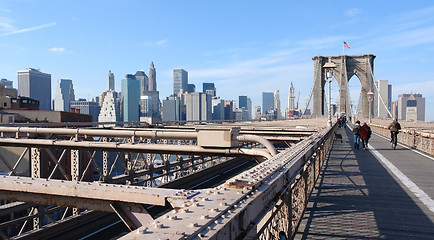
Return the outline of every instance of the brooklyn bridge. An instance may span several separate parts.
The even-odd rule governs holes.
[[[391,119],[379,119],[371,105],[377,101],[373,72],[373,54],[358,56],[314,57],[313,117],[307,118],[277,121],[219,122],[178,122],[153,124],[125,123],[12,124],[0,126],[0,166],[4,174],[0,178],[0,236],[5,239],[297,239],[430,239],[434,236],[434,145],[433,124],[401,121],[402,128],[396,149],[391,148],[389,126]],[[373,133],[366,150],[354,148],[352,128],[355,120],[369,123]],[[361,83],[361,115],[353,116],[349,101],[348,82],[355,75]],[[329,78],[337,79],[340,90],[338,115],[333,116],[327,108],[326,89]],[[339,116],[345,116],[348,121],[344,124],[337,121]],[[370,101],[370,92],[375,96]]]

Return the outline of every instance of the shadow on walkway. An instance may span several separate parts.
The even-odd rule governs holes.
[[[351,130],[342,128],[337,130],[343,137],[343,144],[339,141],[334,141],[331,153],[324,166],[323,173],[317,184],[315,189],[311,196],[309,204],[295,239],[434,239],[434,224],[417,204],[413,193],[407,193],[374,156],[369,150],[353,150],[353,136]]]

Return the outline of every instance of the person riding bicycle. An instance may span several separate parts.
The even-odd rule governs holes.
[[[393,122],[388,126],[388,129],[390,129],[391,135],[391,141],[393,144],[394,136],[396,138],[399,132],[400,129],[401,131],[401,126],[398,121],[398,120],[394,118]]]

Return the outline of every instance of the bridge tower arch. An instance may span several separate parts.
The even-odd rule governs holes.
[[[339,102],[340,104],[339,109],[340,113],[344,113],[346,115],[350,115],[351,108],[351,104],[348,93],[348,82],[355,74],[361,83],[362,107],[362,118],[368,118],[369,114],[369,104],[367,94],[370,91],[374,92],[373,71],[373,63],[376,56],[372,54],[366,54],[364,55],[356,55],[352,56],[348,55],[330,56],[331,60],[337,66],[333,70],[333,75],[338,82],[339,90]],[[326,62],[328,62],[329,56],[318,56],[311,58],[314,62],[314,77],[313,100],[313,116],[318,117],[327,115],[327,109],[325,101],[326,73],[323,67]],[[375,107],[375,98],[371,105]]]

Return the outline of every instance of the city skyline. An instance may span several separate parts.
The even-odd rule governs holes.
[[[287,89],[293,81],[296,92],[300,91],[300,108],[304,108],[313,85],[313,66],[312,57],[319,55],[325,56],[342,54],[342,41],[351,44],[351,49],[345,49],[345,54],[354,55],[371,53],[376,55],[374,70],[376,80],[388,80],[393,87],[392,101],[396,101],[399,94],[420,93],[426,98],[426,121],[434,121],[434,71],[430,67],[433,61],[431,53],[434,49],[434,4],[429,1],[419,1],[415,3],[400,1],[392,5],[369,0],[361,6],[342,1],[331,3],[315,2],[315,8],[309,3],[287,3],[281,0],[272,4],[243,1],[235,3],[229,9],[224,2],[212,3],[181,2],[145,3],[133,1],[126,4],[114,1],[92,2],[83,9],[84,2],[9,1],[0,2],[0,49],[3,57],[0,61],[0,77],[14,81],[14,87],[18,88],[17,71],[30,67],[39,69],[52,75],[52,96],[55,96],[56,79],[73,79],[77,98],[91,99],[107,89],[107,73],[110,69],[115,75],[116,89],[121,89],[120,84],[124,75],[147,67],[152,60],[158,72],[158,87],[161,101],[173,92],[173,68],[182,68],[189,72],[189,83],[200,86],[205,82],[214,82],[222,99],[237,100],[240,95],[250,96],[254,106],[260,106],[262,92],[280,91],[280,99],[287,99]],[[353,77],[349,83],[352,100],[357,99],[361,84]],[[152,9],[146,17],[136,13],[145,9]],[[134,30],[146,23],[145,34]],[[333,82],[333,102],[336,98],[337,83]],[[119,12],[128,12],[128,17],[119,17]],[[288,107],[286,101],[282,101],[282,112]],[[264,18],[257,18],[259,13],[264,14]],[[134,32],[136,36],[124,37]]]

